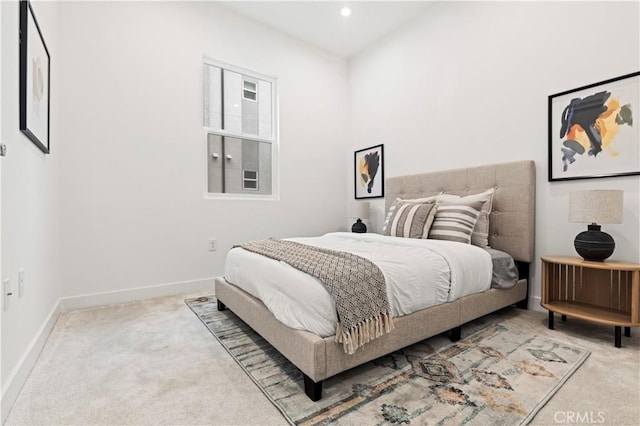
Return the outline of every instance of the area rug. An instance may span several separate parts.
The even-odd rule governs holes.
[[[399,424],[460,425],[470,424],[487,425],[510,425],[527,424],[552,396],[589,356],[589,351],[538,335],[520,331],[514,321],[509,321],[518,313],[495,314],[465,325],[463,330],[468,336],[453,344],[446,336],[436,336],[323,381],[323,399],[314,403],[305,395],[302,375],[299,370],[229,310],[218,312],[214,296],[185,300],[189,307],[291,424],[301,425],[328,424],[363,424],[374,425]]]

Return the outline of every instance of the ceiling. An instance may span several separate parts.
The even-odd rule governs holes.
[[[220,4],[244,16],[281,31],[336,55],[347,58],[361,51],[374,42],[413,18],[429,7],[430,1],[359,1],[224,1]],[[349,6],[353,12],[350,17],[344,17],[339,13],[344,6]]]

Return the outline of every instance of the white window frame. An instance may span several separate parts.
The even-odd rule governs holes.
[[[242,132],[231,132],[219,129],[203,126],[203,136],[204,158],[206,159],[203,178],[204,188],[204,199],[255,200],[277,201],[280,199],[279,174],[279,125],[278,92],[277,78],[272,76],[256,72],[250,69],[217,60],[207,56],[203,56],[203,70],[205,65],[210,65],[214,66],[258,79],[270,82],[272,86],[271,95],[272,127],[272,133],[270,139],[251,134],[247,134]],[[208,170],[211,159],[208,158],[208,134],[270,143],[272,147],[271,184],[272,189],[271,194],[267,195],[263,194],[221,193],[212,193],[208,192]],[[204,86],[201,91],[203,97],[201,105],[204,105]],[[243,80],[243,91],[244,89],[244,78]]]

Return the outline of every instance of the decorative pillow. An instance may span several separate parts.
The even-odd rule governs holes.
[[[434,239],[455,241],[468,244],[471,244],[471,237],[482,208],[486,201],[480,201],[464,202],[458,201],[458,204],[438,204],[435,217],[429,233],[429,238]]]
[[[406,199],[396,198],[393,203],[389,208],[387,211],[383,225],[382,231],[383,235],[389,235],[387,231],[390,221],[390,219],[393,214],[399,203],[403,202],[418,203],[423,201],[418,201],[411,199]]]
[[[472,234],[471,239],[471,244],[481,247],[489,247],[489,242],[488,238],[489,234],[489,217],[492,207],[494,193],[494,189],[490,188],[484,192],[463,197],[450,194],[441,194],[436,197],[436,200],[439,205],[455,204],[472,202],[477,201],[483,201],[484,203]]]
[[[429,230],[434,219],[436,212],[435,203],[417,203],[404,201],[397,199],[389,209],[383,228],[383,235],[412,238],[427,238],[429,234]]]

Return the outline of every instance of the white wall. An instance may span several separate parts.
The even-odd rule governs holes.
[[[30,348],[34,347],[61,294],[60,267],[59,186],[58,178],[59,162],[63,144],[58,131],[58,107],[61,93],[57,78],[59,71],[57,29],[57,4],[36,1],[32,5],[51,56],[51,117],[50,140],[51,154],[46,155],[19,131],[19,65],[18,60],[19,6],[17,1],[1,2],[2,60],[2,142],[7,145],[8,153],[2,160],[2,278],[8,278],[12,281],[13,294],[9,309],[2,313],[2,416],[7,415],[7,409],[20,386],[11,389],[11,384],[25,378],[29,370],[21,368]],[[25,272],[25,294],[19,299],[17,290],[18,272],[21,267]]]
[[[2,67],[3,59],[1,54],[2,50],[2,8],[0,4],[0,143],[2,143],[2,123],[3,119],[2,112]],[[2,158],[0,158],[0,283],[4,275],[2,273],[2,214]],[[2,349],[2,329],[3,317],[0,312],[0,397],[2,394],[1,390],[3,381],[2,378],[2,373],[3,369],[1,361],[2,355],[1,353]],[[1,404],[1,398],[0,401],[0,423],[6,418],[3,415],[4,411]],[[4,289],[0,287],[0,291],[4,291]]]
[[[552,94],[640,70],[640,12],[638,3],[588,2],[525,2],[453,2],[434,4],[427,13],[350,60],[349,89],[352,147],[356,149],[380,143],[385,143],[385,177],[421,172],[527,159],[536,161],[537,184],[535,256],[574,253],[573,238],[587,226],[568,222],[568,197],[570,191],[594,188],[624,189],[625,193],[624,224],[603,226],[614,238],[618,246],[612,259],[640,261],[639,200],[640,176],[547,183],[547,96]],[[540,293],[539,263],[536,259],[533,272],[532,307],[538,307]],[[380,229],[383,219],[383,201],[376,201],[371,225]]]
[[[345,159],[350,149],[346,141],[347,115],[347,62],[240,17],[212,3],[50,2],[32,3],[51,55],[51,155],[44,155],[18,129],[18,1],[2,2],[2,141],[8,145],[9,156],[2,160],[2,278],[10,278],[16,287],[19,268],[26,270],[26,289],[24,298],[13,297],[11,309],[2,314],[2,422],[27,375],[61,309],[135,298],[212,284],[212,277],[221,274],[226,253],[235,242],[270,236],[309,235],[343,229],[347,206],[334,201],[347,198]],[[280,201],[228,201],[205,199],[206,171],[206,148],[202,125],[202,54],[278,77],[280,92]],[[208,238],[218,238],[218,252],[208,252]]]
[[[343,229],[347,210],[343,201],[347,196],[345,159],[351,151],[346,139],[347,117],[347,62],[239,16],[213,3],[115,2],[65,2],[60,5],[60,87],[60,137],[66,141],[61,157],[61,228],[64,239],[61,260],[65,296],[74,296],[180,282],[207,280],[222,273],[225,254],[231,246],[244,240],[272,236],[310,235]],[[206,171],[206,149],[202,126],[202,54],[278,78],[280,114],[280,201],[237,201],[204,199]],[[218,238],[218,252],[208,252],[208,238]]]

